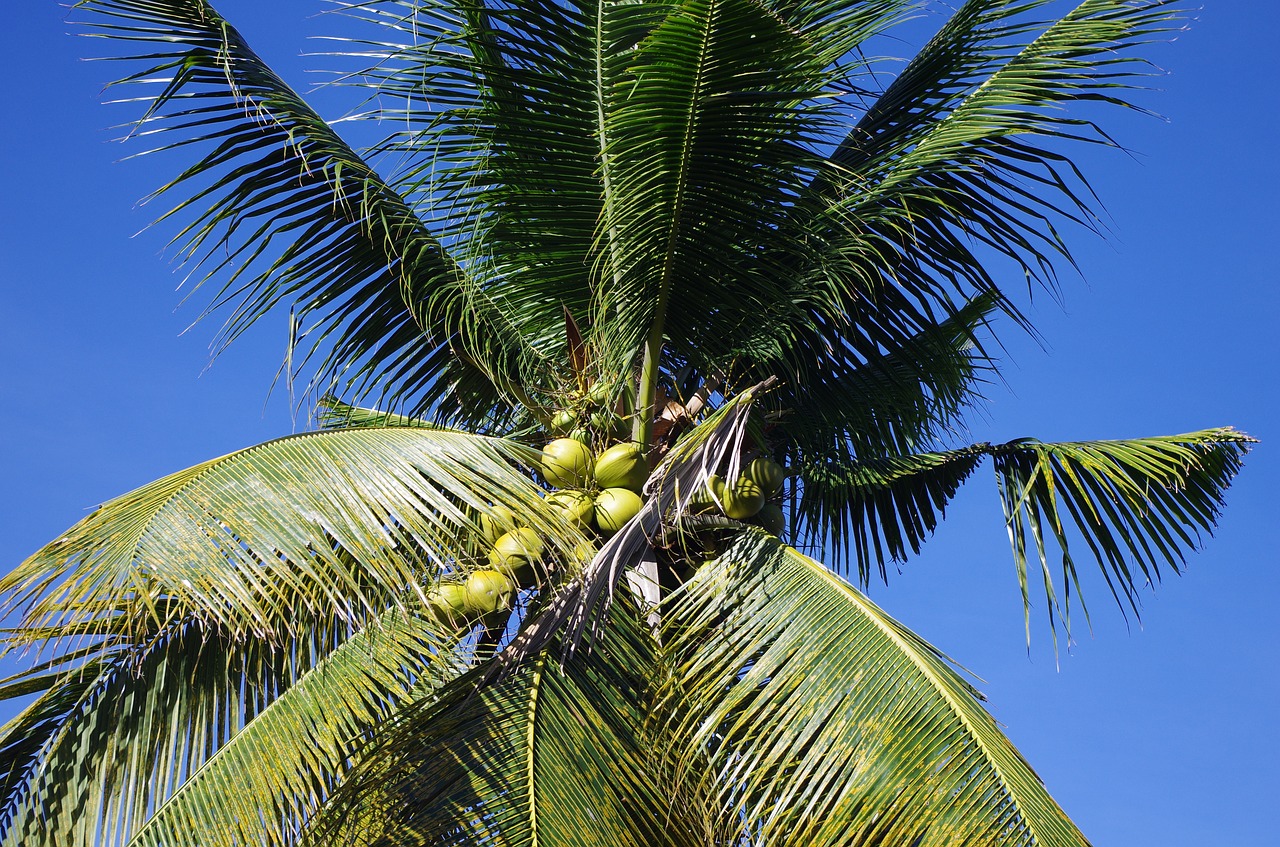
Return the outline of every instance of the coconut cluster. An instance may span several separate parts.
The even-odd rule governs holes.
[[[575,440],[588,445],[615,442],[627,437],[630,426],[628,418],[634,410],[634,386],[628,381],[622,385],[620,396],[616,396],[615,386],[603,380],[595,383],[589,391],[571,398],[570,406],[555,413],[550,422],[551,433]]]
[[[749,461],[731,485],[718,474],[712,474],[703,488],[692,499],[690,506],[695,513],[704,514],[719,513],[736,520],[750,521],[774,535],[781,535],[785,528],[785,517],[779,501],[786,475],[785,469],[771,459],[763,457]]]
[[[644,506],[640,492],[650,473],[647,461],[638,443],[617,443],[595,455],[583,440],[564,436],[550,441],[541,453],[540,471],[551,489],[543,497],[560,518],[589,537],[608,538],[622,528]],[[488,546],[487,565],[471,572],[464,581],[439,583],[428,596],[432,614],[459,627],[477,620],[496,626],[510,609],[520,587],[535,586],[548,553],[544,539],[509,510],[496,505],[480,518],[481,531]],[[572,554],[578,561],[592,558],[596,548],[588,542]]]

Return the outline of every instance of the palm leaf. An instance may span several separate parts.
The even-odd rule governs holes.
[[[816,245],[798,259],[803,267],[795,296],[821,314],[859,316],[864,310],[859,301],[888,298],[897,334],[912,335],[933,310],[950,313],[956,298],[966,300],[976,292],[995,294],[1006,312],[1025,322],[997,283],[990,262],[979,255],[989,249],[1014,261],[1025,274],[1052,285],[1055,262],[1071,258],[1056,226],[1065,219],[1093,227],[1092,191],[1058,148],[1073,141],[1115,144],[1088,119],[1065,108],[1079,101],[1123,106],[1148,66],[1128,51],[1170,31],[1179,14],[1168,1],[1086,0],[1056,22],[1036,19],[1044,0],[1013,4],[996,0],[969,0],[888,86],[836,150],[797,208],[828,202],[809,222]]]
[[[548,512],[526,470],[537,459],[532,450],[507,441],[457,433],[401,427],[331,431],[286,437],[197,465],[107,502],[0,580],[6,610],[25,608],[24,625],[72,627],[126,611],[126,633],[134,640],[168,622],[194,616],[233,638],[247,633],[270,641],[301,610],[321,610],[353,622],[417,591],[443,571],[462,568],[479,553],[477,516],[497,504],[510,509],[552,543],[578,544],[582,538]],[[14,643],[44,636],[12,633]]]
[[[1212,534],[1226,489],[1253,440],[1227,427],[1178,435],[1124,440],[1054,443],[1025,439],[998,445],[983,443],[952,451],[887,456],[876,459],[815,461],[799,468],[803,479],[800,512],[810,539],[824,539],[838,557],[852,557],[864,585],[875,567],[886,578],[886,564],[917,552],[938,523],[955,492],[984,458],[993,457],[1029,628],[1031,571],[1037,562],[1054,639],[1059,623],[1070,635],[1070,598],[1074,594],[1084,608],[1083,591],[1069,540],[1077,537],[1089,548],[1120,608],[1138,613],[1138,589],[1159,579],[1161,563],[1178,571],[1187,551],[1196,548],[1202,535]],[[1051,566],[1050,545],[1060,548],[1061,567]]]
[[[492,383],[509,387],[521,367],[534,359],[483,299],[475,298],[465,273],[402,198],[254,53],[238,32],[202,0],[85,0],[77,8],[94,14],[87,23],[94,35],[138,44],[145,67],[120,81],[150,87],[138,98],[148,109],[135,135],[160,138],[156,151],[198,145],[209,152],[159,192],[188,191],[167,216],[186,210],[194,216],[178,236],[183,254],[203,269],[203,279],[225,278],[214,304],[233,307],[220,343],[226,344],[275,307],[288,303],[293,314],[294,344],[309,341],[309,355],[327,347],[314,379],[322,386],[342,376],[358,394],[378,388],[392,401],[415,401],[440,379],[438,368],[454,359],[450,349],[467,349],[466,363],[480,364]],[[466,419],[483,421],[499,398],[491,384],[485,407],[466,410]]]
[[[693,356],[692,341],[725,352],[729,341],[768,309],[785,302],[782,282],[757,261],[763,246],[786,234],[778,228],[793,189],[800,186],[816,159],[804,143],[815,136],[819,110],[807,102],[820,97],[826,77],[801,37],[762,4],[748,0],[686,0],[672,5],[664,20],[627,57],[625,72],[615,77],[604,123],[611,184],[601,236],[609,239],[615,277],[605,291],[603,312],[618,311],[613,326],[634,347],[665,327],[676,356]],[[718,332],[707,332],[705,321],[714,315]]]
[[[1069,526],[1095,557],[1119,606],[1139,613],[1137,589],[1159,580],[1162,562],[1178,572],[1187,551],[1197,547],[1202,534],[1212,534],[1228,486],[1253,440],[1229,427],[1179,435],[1115,441],[1041,443],[1030,438],[991,448],[1026,611],[1029,638],[1031,548],[1041,570],[1050,624],[1056,630],[1056,619],[1070,632],[1070,596],[1073,591],[1083,604],[1076,564],[1069,549]],[[1049,538],[1061,551],[1061,569],[1050,565]],[[1064,600],[1059,602],[1055,583],[1060,579]]]
[[[154,847],[179,842],[199,831],[202,845],[292,845],[302,825],[312,817],[355,761],[355,751],[364,736],[413,697],[420,697],[466,669],[465,656],[455,651],[457,638],[442,636],[439,624],[392,608],[320,661],[205,761],[128,840],[129,847]]]
[[[496,683],[476,689],[480,670],[459,678],[435,698],[405,711],[376,742],[309,831],[308,844],[385,844],[634,845],[687,843],[688,835],[675,826],[663,786],[648,766],[654,758],[643,742],[646,686],[655,658],[653,645],[635,610],[618,605],[605,637],[567,663],[559,664],[551,651],[539,655]]]
[[[801,472],[804,480],[799,510],[806,527],[806,537],[812,541],[823,540],[838,558],[847,553],[855,560],[860,584],[867,585],[874,567],[886,581],[888,561],[904,561],[910,553],[918,553],[924,541],[932,534],[957,490],[987,456],[985,444],[953,451],[897,456],[845,464],[831,462],[807,464]]]
[[[819,329],[811,336],[813,355],[792,370],[778,361],[758,364],[761,371],[772,366],[788,375],[771,401],[779,416],[779,425],[798,463],[850,462],[862,457],[911,452],[943,435],[980,396],[979,389],[994,365],[980,341],[999,299],[981,294],[944,320],[926,326],[913,336],[897,338],[891,333],[833,343],[841,333]]]
[[[696,780],[703,764],[685,751],[706,753],[717,790],[715,843],[765,845],[998,845],[1086,845],[1085,841],[979,703],[979,695],[952,670],[945,658],[820,564],[758,532],[748,532],[703,569],[665,609],[663,640],[672,654],[673,676],[657,712],[673,740],[671,756]]]
[[[322,625],[283,648],[258,640],[239,642],[223,637],[197,621],[164,625],[142,644],[110,651],[69,671],[26,712],[21,723],[40,721],[25,750],[7,748],[4,845],[50,845],[118,843],[186,774],[198,768],[215,749],[335,643],[335,627]]]

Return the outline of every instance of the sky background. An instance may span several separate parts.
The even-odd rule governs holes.
[[[1055,658],[1040,602],[1034,610],[1030,651],[992,472],[985,466],[973,476],[926,551],[870,590],[877,602],[982,678],[990,709],[1077,824],[1097,845],[1274,847],[1280,774],[1280,681],[1275,610],[1280,597],[1275,506],[1280,485],[1280,339],[1275,253],[1280,243],[1280,104],[1275,33],[1280,31],[1280,4],[1256,0],[1208,0],[1187,33],[1150,53],[1166,72],[1140,101],[1167,118],[1112,113],[1106,128],[1133,152],[1075,151],[1106,206],[1109,239],[1072,232],[1083,274],[1063,276],[1064,303],[1037,296],[1030,310],[1046,344],[1007,331],[1004,376],[970,426],[973,440],[1134,438],[1231,424],[1261,439],[1231,491],[1217,535],[1186,569],[1145,594],[1141,625],[1123,619],[1098,578],[1086,583],[1094,631],[1077,621],[1074,644]],[[171,228],[139,232],[161,209],[136,202],[173,173],[173,164],[117,161],[141,148],[110,143],[132,111],[99,105],[112,66],[78,61],[96,45],[68,35],[64,9],[47,0],[6,0],[0,7],[0,74],[7,102],[0,124],[0,363],[0,394],[10,409],[0,419],[0,568],[14,565],[101,502],[180,468],[308,426],[282,391],[268,392],[284,350],[285,318],[265,321],[209,367],[216,317],[183,334],[205,301],[180,306],[182,276],[163,249]],[[295,87],[305,91],[321,80],[305,69],[323,65],[306,36],[335,30],[334,22],[309,17],[321,6],[300,0],[238,1],[215,4]],[[337,117],[351,102],[325,94],[319,99],[325,117]]]

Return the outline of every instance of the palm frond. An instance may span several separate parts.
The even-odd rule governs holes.
[[[620,604],[593,650],[577,654],[572,662],[557,663],[555,650],[542,653],[496,683],[476,689],[481,669],[451,682],[438,697],[408,709],[375,739],[374,746],[309,830],[307,844],[471,845],[476,843],[607,845],[685,844],[690,836],[675,826],[664,785],[648,765],[657,760],[644,742],[646,688],[656,658],[653,644],[636,611]]]
[[[877,568],[881,578],[887,580],[887,562],[905,560],[909,553],[918,553],[924,541],[932,534],[956,491],[987,456],[985,444],[952,451],[868,459],[856,464],[816,463],[805,466],[801,472],[804,480],[799,508],[808,540],[825,542],[837,560],[849,555],[855,560],[860,583],[864,586],[870,581],[873,568]]]
[[[915,552],[935,529],[953,495],[984,459],[992,456],[1024,601],[1030,639],[1031,574],[1037,562],[1051,628],[1055,637],[1060,624],[1069,637],[1071,597],[1084,609],[1084,593],[1070,541],[1077,538],[1087,546],[1122,611],[1139,612],[1138,591],[1146,584],[1158,582],[1162,563],[1178,571],[1186,553],[1212,532],[1228,486],[1253,440],[1229,427],[1176,435],[1136,439],[1054,443],[1025,439],[998,445],[983,443],[951,451],[809,462],[798,469],[803,479],[799,508],[807,539],[827,542],[838,558],[852,558],[864,586],[875,567],[885,579],[889,561],[902,561]],[[1062,565],[1051,564],[1050,548],[1057,545]]]
[[[36,732],[20,746],[6,747],[3,843],[6,847],[106,843],[118,844],[190,772],[198,768],[213,751],[335,643],[342,625],[330,620],[281,648],[260,640],[237,641],[223,637],[199,621],[188,620],[158,627],[147,640],[102,651],[101,655],[68,670],[19,720]]]
[[[348,404],[329,394],[320,399],[317,409],[317,419],[320,426],[325,429],[345,429],[399,427],[407,427],[456,432],[460,431],[437,424],[425,419]]]
[[[478,516],[497,504],[516,512],[554,546],[581,543],[581,536],[550,514],[527,470],[536,460],[535,452],[512,442],[466,434],[401,427],[374,429],[332,430],[279,439],[189,468],[106,503],[0,580],[6,612],[22,609],[24,625],[73,627],[124,613],[126,633],[132,638],[169,622],[195,616],[231,637],[247,634],[270,640],[301,610],[324,611],[355,622],[431,582],[441,572],[466,568],[470,557],[477,556]],[[19,631],[10,635],[11,644],[44,637]]]
[[[203,281],[222,277],[222,287],[211,308],[226,305],[233,309],[218,343],[227,344],[269,311],[286,304],[292,311],[295,346],[307,342],[302,361],[326,349],[316,367],[315,384],[327,387],[340,378],[357,394],[378,390],[386,399],[414,404],[440,377],[440,367],[460,367],[453,352],[465,349],[467,363],[482,368],[491,382],[503,387],[519,379],[519,369],[536,359],[473,292],[466,273],[402,198],[255,54],[239,33],[204,0],[85,0],[77,8],[89,14],[90,35],[137,44],[144,67],[119,81],[147,89],[134,99],[147,108],[133,135],[154,141],[153,152],[196,145],[208,152],[157,193],[187,192],[165,216],[188,212],[192,218],[176,238],[183,257],[193,262]],[[468,419],[484,420],[491,408],[465,410]],[[489,407],[499,404],[501,396],[490,384]]]
[[[466,655],[457,651],[457,636],[441,633],[441,624],[393,608],[377,618],[306,672],[195,770],[127,841],[129,847],[158,847],[183,841],[196,831],[205,847],[259,844],[274,847],[295,844],[302,826],[311,819],[356,760],[356,750],[378,724],[390,718],[413,697],[422,697],[466,669]]]
[[[664,20],[627,55],[625,70],[615,78],[604,126],[611,185],[600,237],[609,239],[614,278],[604,291],[604,307],[618,333],[634,347],[663,326],[677,356],[693,355],[692,344],[726,352],[733,336],[786,299],[782,281],[757,260],[766,245],[786,234],[779,228],[794,190],[802,186],[817,159],[805,144],[818,136],[822,112],[819,102],[828,75],[809,51],[803,37],[760,3],[749,0],[686,0],[672,5]],[[714,320],[716,331],[707,332],[706,320]]]
[[[686,750],[707,755],[717,792],[716,844],[884,845],[1083,845],[1087,843],[979,703],[979,695],[952,670],[946,659],[825,567],[763,534],[748,531],[698,573],[664,609],[663,641],[672,654],[673,676],[656,711],[673,741],[670,756],[696,780],[703,762],[692,760]]]
[[[966,299],[976,292],[1001,292],[991,265],[978,254],[990,250],[1013,261],[1025,275],[1053,285],[1055,262],[1071,260],[1057,226],[1066,220],[1094,227],[1092,191],[1059,148],[1080,141],[1116,145],[1089,118],[1065,108],[1078,102],[1124,106],[1150,65],[1129,51],[1172,30],[1180,14],[1168,0],[1086,0],[1058,20],[1038,20],[1043,0],[1012,4],[998,0],[972,0],[964,4],[873,104],[828,161],[834,170],[824,171],[805,196],[806,203],[829,197],[827,211],[813,218],[814,237],[827,245],[813,248],[801,288],[814,309],[833,314],[856,313],[859,298],[875,299],[886,289],[899,288],[917,305],[898,316],[909,325],[912,312],[951,311],[953,297]],[[1002,308],[1022,321],[1018,309],[1001,293]]]
[[[1253,439],[1227,427],[1169,436],[1110,441],[1044,443],[1027,439],[990,447],[1000,485],[1000,493],[1025,604],[1029,639],[1030,635],[1030,573],[1036,560],[1042,577],[1049,621],[1055,632],[1059,621],[1070,636],[1070,599],[1073,591],[1084,609],[1077,567],[1068,545],[1071,527],[1099,564],[1118,605],[1139,615],[1137,589],[1159,580],[1162,562],[1178,573],[1187,551],[1197,548],[1202,535],[1212,535],[1227,486],[1238,471]],[[1061,552],[1061,567],[1050,565],[1049,538]],[[1063,599],[1058,600],[1059,580]]]
[[[849,339],[836,327],[819,327],[810,337],[808,361],[791,364],[776,360],[759,362],[758,369],[773,368],[787,374],[772,401],[779,414],[778,426],[802,463],[849,462],[864,457],[911,452],[943,436],[980,397],[980,387],[995,365],[984,349],[982,335],[999,303],[996,298],[980,294],[946,319],[926,326],[912,336],[897,339],[892,331]],[[861,326],[874,327],[870,319]]]

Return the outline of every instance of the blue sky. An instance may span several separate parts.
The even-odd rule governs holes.
[[[1123,620],[1098,579],[1089,583],[1094,633],[1078,623],[1075,646],[1054,658],[1040,606],[1034,610],[1031,650],[1026,648],[1018,593],[990,468],[976,473],[927,550],[870,593],[878,602],[982,678],[991,710],[1085,833],[1100,846],[1274,845],[1274,807],[1280,784],[1280,678],[1274,621],[1279,592],[1276,520],[1280,307],[1274,258],[1279,237],[1280,102],[1274,33],[1280,31],[1280,8],[1269,2],[1209,0],[1187,33],[1152,54],[1167,72],[1141,101],[1168,119],[1111,114],[1107,128],[1133,152],[1077,151],[1108,212],[1109,240],[1073,233],[1083,276],[1063,275],[1064,305],[1039,296],[1031,309],[1046,346],[1008,332],[1007,368],[971,427],[974,440],[1106,438],[1164,434],[1230,424],[1262,439],[1230,493],[1218,536],[1190,560],[1187,572],[1144,594],[1143,624]],[[45,0],[9,0],[0,7],[6,99],[0,142],[6,172],[0,214],[0,378],[9,412],[1,417],[0,562],[16,563],[100,502],[174,470],[306,426],[294,421],[285,391],[268,392],[284,348],[284,319],[266,322],[208,367],[216,317],[182,334],[199,314],[200,299],[181,307],[180,279],[163,250],[168,228],[139,233],[159,210],[136,202],[173,171],[144,161],[116,162],[138,148],[109,143],[129,110],[99,105],[99,92],[113,68],[79,61],[94,45],[67,35],[63,9]],[[298,0],[265,4],[239,0],[216,4],[298,89],[310,88],[307,35],[331,26],[306,17],[320,6]]]

